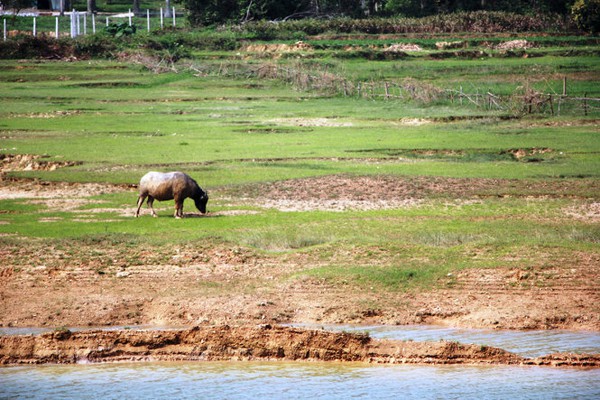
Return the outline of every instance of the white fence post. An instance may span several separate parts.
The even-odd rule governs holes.
[[[147,9],[147,31],[150,32],[150,16],[149,9]]]
[[[3,21],[3,38],[5,42],[7,39],[7,21],[5,18]]]
[[[176,16],[175,7],[173,7],[173,27],[177,26],[176,25]]]
[[[106,26],[110,25],[109,24],[109,17],[106,17]]]
[[[81,14],[78,10],[76,13],[77,19],[76,18],[77,24],[77,34],[78,36],[81,35],[82,32],[81,27]]]
[[[132,20],[131,11],[129,8],[128,16],[129,26],[132,26]]]
[[[58,39],[59,39],[59,17],[55,17],[55,38]]]
[[[33,36],[36,37],[37,35],[37,28],[36,24],[37,20],[35,16],[33,18]]]
[[[96,32],[95,18],[95,14],[93,12],[92,14],[92,26],[93,34],[97,33]]]
[[[70,30],[71,38],[72,38],[76,37],[76,29],[75,14],[75,10],[73,9],[70,16]]]
[[[161,6],[160,11],[160,26],[162,30],[164,26],[164,18],[163,9]]]
[[[87,12],[83,13],[83,34],[86,35],[87,35]]]

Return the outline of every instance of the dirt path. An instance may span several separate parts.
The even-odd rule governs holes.
[[[518,365],[538,365],[600,368],[600,355],[554,354],[533,359],[524,358],[497,348],[477,345],[465,345],[454,342],[412,342],[372,339],[366,335],[277,327],[266,325],[254,327],[232,327],[226,326],[195,327],[187,330],[155,331],[90,331],[72,332],[65,330],[38,335],[0,337],[0,364],[80,363],[130,361],[246,361],[254,360],[323,361],[335,361],[399,364],[480,364]]]

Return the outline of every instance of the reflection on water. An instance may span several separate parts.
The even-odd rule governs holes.
[[[431,366],[385,365],[367,366],[363,364],[254,362],[250,363],[199,362],[195,363],[156,363],[10,367],[0,368],[0,398],[59,399],[101,398],[106,399],[142,398],[147,399],[169,398],[186,399],[276,399],[311,398],[328,399],[373,398],[379,399],[416,398],[504,399],[509,398],[531,399],[548,398],[598,398],[600,394],[600,370],[561,369],[544,367],[472,366]]]

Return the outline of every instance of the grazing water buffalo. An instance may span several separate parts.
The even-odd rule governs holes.
[[[166,173],[156,172],[149,172],[141,178],[139,188],[139,197],[137,203],[136,217],[139,217],[140,208],[147,197],[147,203],[152,212],[153,217],[157,216],[152,206],[155,199],[161,201],[174,199],[175,203],[175,218],[183,218],[183,207],[184,199],[189,197],[193,199],[197,208],[202,214],[206,214],[206,207],[208,200],[208,194],[200,188],[196,181],[186,174],[181,172],[170,172]]]

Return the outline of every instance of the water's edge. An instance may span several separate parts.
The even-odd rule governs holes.
[[[188,329],[152,330],[84,330],[80,331],[60,330],[33,335],[0,336],[0,363],[5,365],[14,364],[81,363],[137,361],[317,361],[365,362],[372,364],[537,365],[564,367],[600,368],[600,354],[555,353],[533,357],[522,356],[487,344],[463,344],[456,340],[416,341],[412,339],[391,339],[381,327],[368,329],[368,333],[363,331],[337,331],[290,326],[273,326],[233,327],[225,325],[195,327]],[[598,338],[592,335],[592,341]],[[591,349],[597,348],[592,344]]]

